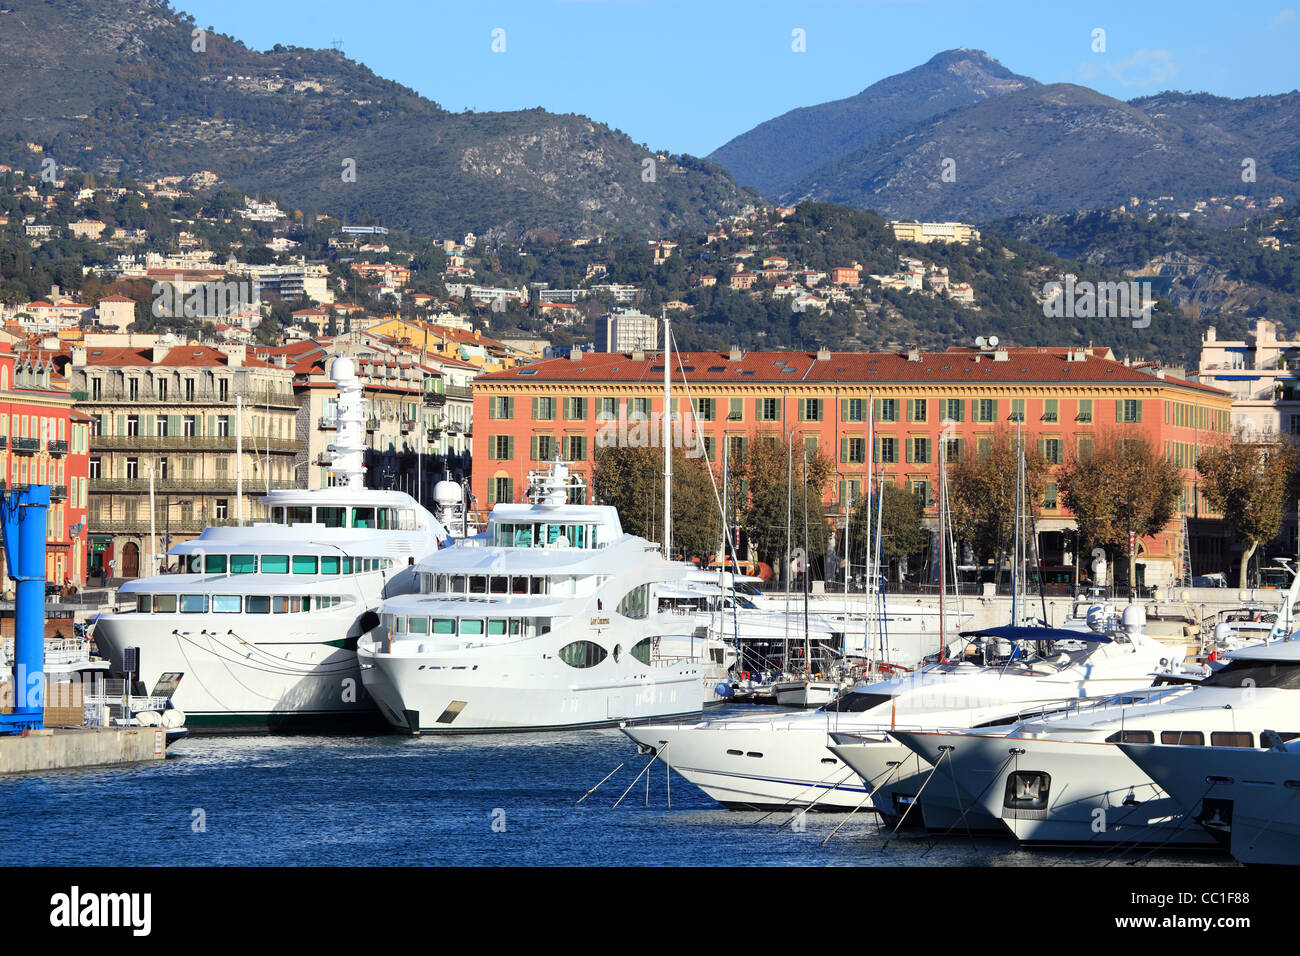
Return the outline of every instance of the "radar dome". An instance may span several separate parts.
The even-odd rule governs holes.
[[[1121,619],[1121,625],[1128,631],[1139,631],[1145,628],[1146,622],[1146,614],[1144,608],[1139,605],[1130,605],[1124,609]]]
[[[345,356],[341,356],[334,361],[330,370],[330,377],[332,381],[338,382],[355,377],[355,365],[352,359]]]
[[[458,504],[462,501],[462,490],[460,485],[453,481],[443,480],[436,483],[433,493],[436,504],[443,507]]]

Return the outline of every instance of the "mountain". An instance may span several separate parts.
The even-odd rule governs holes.
[[[910,124],[999,95],[1036,86],[1037,80],[1015,74],[981,51],[960,49],[941,52],[923,65],[879,81],[854,96],[809,107],[795,109],[745,132],[710,154],[708,158],[728,169],[740,184],[754,187],[767,196],[780,196],[822,166],[877,141]]]
[[[901,218],[986,220],[1030,212],[1061,212],[1121,203],[1132,197],[1170,196],[1190,200],[1226,195],[1296,194],[1300,183],[1300,92],[1237,101],[1203,95],[1166,93],[1125,103],[1079,85],[1056,84],[1035,86],[985,100],[897,130],[886,137],[824,165],[781,196],[786,201],[806,198],[843,203]],[[1255,182],[1243,182],[1243,160],[1253,159]],[[953,172],[950,182],[943,177],[945,166]]]
[[[303,211],[330,211],[353,221],[382,223],[426,235],[499,232],[509,235],[547,226],[566,236],[613,228],[657,235],[681,227],[701,227],[753,207],[758,200],[718,167],[701,159],[656,153],[588,117],[533,111],[453,113],[333,51],[276,46],[262,53],[218,33],[197,33],[194,21],[157,0],[7,0],[0,14],[0,138],[37,141],[62,166],[141,177],[209,170],[248,192],[268,193]]]

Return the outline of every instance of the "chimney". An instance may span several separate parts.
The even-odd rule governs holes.
[[[910,362],[921,362],[921,354],[919,349],[913,348],[907,352],[907,360]]]
[[[1005,362],[1009,361],[1009,352],[1005,349],[997,349],[993,354],[993,360],[996,362]]]
[[[639,362],[645,361],[646,357],[645,351],[641,349],[635,349],[631,354],[631,360]]]
[[[816,360],[829,362],[831,359],[831,353],[826,347],[820,347],[817,353]]]
[[[571,348],[569,356],[570,360],[574,362],[581,362],[584,357],[584,353],[580,346],[575,346]]]
[[[733,362],[739,362],[743,360],[744,356],[743,351],[736,345],[732,345],[730,349],[728,361]]]

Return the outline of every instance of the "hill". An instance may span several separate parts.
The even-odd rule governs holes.
[[[612,228],[653,234],[682,227],[698,227],[754,206],[756,200],[717,166],[701,159],[656,152],[591,119],[541,110],[455,114],[333,51],[275,46],[262,53],[218,33],[194,34],[196,23],[157,0],[10,0],[0,12],[0,133],[36,141],[62,167],[140,177],[211,170],[232,185],[253,192],[269,192],[305,212],[326,209],[358,222],[379,222],[428,235],[519,234],[544,225],[571,236]],[[647,159],[654,162],[654,179],[643,176]],[[355,163],[355,178],[347,179],[348,161]]]

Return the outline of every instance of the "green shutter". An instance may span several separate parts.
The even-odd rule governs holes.
[[[880,459],[881,437],[876,435],[873,439],[872,457],[873,463],[880,463]]]
[[[209,437],[215,436],[216,432],[215,421],[217,416],[213,415],[208,415],[207,430],[206,435]]]
[[[806,399],[801,397],[798,401],[798,417],[800,421],[806,421],[807,410],[806,405]]]
[[[1117,399],[1115,402],[1115,406],[1116,410],[1115,415],[1116,422],[1123,422],[1123,400]]]
[[[1143,419],[1142,413],[1143,405],[1142,399],[1135,402],[1136,410],[1135,422],[1141,423]]]
[[[848,421],[850,413],[850,403],[848,399],[841,399],[841,421]]]
[[[489,479],[488,484],[488,504],[491,505],[497,503],[496,488],[496,479]]]
[[[1041,438],[1037,440],[1037,451],[1040,458],[1046,458],[1046,440]]]
[[[125,415],[119,414],[117,417],[117,435],[122,436],[126,435],[125,428]],[[15,437],[19,434],[19,430],[15,428],[14,433]]]
[[[507,459],[512,460],[514,459],[514,436],[507,436]]]
[[[497,417],[497,405],[498,399],[494,396],[490,396],[488,399],[488,416],[489,420],[495,420]],[[491,489],[492,483],[489,481],[489,498],[493,497]]]
[[[840,462],[848,462],[849,458],[849,438],[842,438],[840,441]]]

